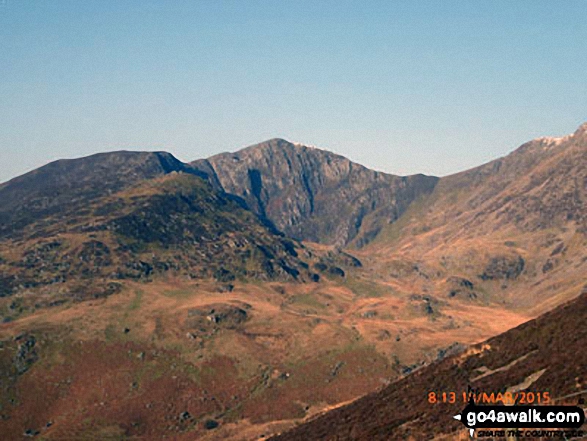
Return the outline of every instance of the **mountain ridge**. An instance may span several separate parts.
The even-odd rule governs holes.
[[[497,372],[486,377],[489,386],[519,384],[536,369],[547,369],[544,378],[562,383],[532,354],[503,374],[499,360],[509,363],[535,343],[548,349],[548,337],[536,342],[529,331],[516,334],[493,352],[481,351],[485,358],[471,358],[466,346],[484,341],[574,298],[584,302],[587,240],[585,229],[587,167],[585,131],[581,128],[571,137],[531,140],[504,158],[446,178],[392,176],[366,169],[341,156],[278,140],[197,162],[193,167],[165,153],[120,152],[55,163],[0,187],[0,367],[7,380],[0,389],[0,427],[13,438],[29,433],[42,433],[48,439],[94,436],[194,439],[251,439],[285,431],[303,420],[405,377],[392,401],[400,403],[407,425],[419,411],[427,424],[421,433],[411,426],[395,429],[396,420],[384,423],[407,436],[431,432],[446,413],[422,407],[427,387],[460,377],[458,372],[434,369],[459,351],[470,368]],[[575,304],[564,326],[577,326],[585,305]],[[556,319],[538,337],[557,331]],[[555,334],[557,342],[574,342],[569,336]],[[111,387],[96,386],[98,377]],[[368,429],[378,420],[361,424]],[[47,399],[37,400],[39,389]],[[360,435],[363,427],[349,429]]]
[[[203,160],[197,160],[191,163],[195,168],[214,176],[213,181],[227,192],[242,197],[253,211],[272,222],[278,229],[297,239],[343,246],[355,239],[361,244],[367,242],[378,233],[380,227],[376,222],[366,226],[363,222],[371,217],[394,221],[416,197],[432,190],[439,178],[420,175],[401,177],[371,170],[340,155],[316,148],[305,146],[276,138],[232,153],[222,153]],[[362,237],[356,238],[363,228]]]
[[[70,213],[95,198],[104,196],[122,190],[143,180],[165,175],[174,171],[189,173],[205,177],[184,164],[168,152],[140,152],[118,151],[97,154],[82,158],[58,160],[6,182],[0,186],[0,236],[19,231],[40,217]]]
[[[18,314],[29,312],[37,306],[56,304],[65,301],[107,296],[117,292],[124,280],[147,280],[167,274],[183,275],[192,278],[213,278],[223,283],[246,277],[252,280],[284,279],[289,280],[318,278],[299,257],[296,247],[304,255],[302,246],[264,225],[238,198],[213,189],[205,176],[166,153],[113,152],[74,160],[58,161],[10,181],[0,189],[0,297],[10,297],[28,293]],[[14,311],[7,311],[7,317],[15,318]]]

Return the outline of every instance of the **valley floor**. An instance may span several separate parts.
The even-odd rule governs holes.
[[[103,299],[40,310],[28,316],[0,326],[0,358],[4,375],[0,399],[2,432],[16,439],[28,430],[42,434],[45,439],[97,439],[169,438],[178,439],[256,439],[284,430],[308,418],[376,390],[428,363],[520,324],[530,317],[494,304],[462,301],[439,302],[398,290],[398,286],[368,282],[359,272],[339,281],[327,281],[316,284],[272,283],[238,284],[230,291],[214,282],[170,279],[147,283],[127,283],[123,292]]]

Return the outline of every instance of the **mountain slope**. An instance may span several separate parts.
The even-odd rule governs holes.
[[[446,296],[457,291],[441,287],[455,277],[467,280],[477,297],[488,296],[497,301],[537,314],[575,296],[582,286],[587,265],[587,125],[583,125],[573,134],[559,139],[543,138],[528,142],[509,155],[471,170],[443,178],[429,196],[412,205],[398,221],[385,227],[377,238],[366,248],[358,253],[367,265],[372,265],[375,275],[385,281],[393,280],[398,261],[410,262],[428,270],[426,283],[436,285],[434,290]]]
[[[587,292],[576,299],[538,318],[471,348],[465,353],[428,366],[374,394],[362,398],[347,406],[337,409],[272,439],[276,441],[315,440],[381,440],[466,439],[463,426],[451,417],[463,409],[466,403],[461,392],[467,392],[469,386],[481,393],[499,393],[523,391],[543,394],[547,392],[556,404],[576,404],[579,398],[587,396],[586,383],[587,353],[584,348],[587,337]],[[443,393],[457,392],[456,403],[441,402]],[[429,392],[435,392],[439,402],[429,403]]]
[[[466,227],[470,234],[476,231],[484,232],[482,225],[489,224],[493,230],[515,227],[523,231],[534,231],[547,228],[573,226],[580,232],[587,232],[587,214],[584,209],[587,202],[586,190],[587,176],[585,169],[587,162],[587,124],[580,127],[574,134],[561,138],[540,138],[526,143],[507,156],[470,170],[441,179],[431,212],[443,210],[445,215],[456,214],[453,218],[447,217],[444,222],[454,222],[461,227]],[[457,196],[461,212],[449,210],[457,205],[449,200]]]
[[[400,177],[370,170],[343,157],[329,152],[277,139],[272,139],[263,143],[249,147],[234,153],[225,153],[191,163],[195,168],[209,174],[213,183],[222,187],[226,192],[242,197],[253,211],[272,222],[279,230],[296,239],[343,246],[354,240],[358,246],[365,244],[377,234],[383,225],[397,219],[415,199],[433,190],[438,178],[419,175]]]
[[[256,279],[307,280],[318,277],[307,270],[308,265],[300,260],[297,250],[306,253],[299,245],[269,229],[236,198],[213,189],[207,182],[169,154],[131,153],[126,152],[100,155],[78,160],[55,163],[7,183],[0,190],[3,220],[0,247],[0,297],[9,297],[22,292],[17,307],[7,308],[12,302],[9,298],[0,305],[6,320],[35,307],[57,304],[65,300],[98,297],[118,292],[122,280],[149,279],[158,274],[174,274],[194,278],[213,277],[224,283],[240,278]]]
[[[390,421],[391,428],[419,440],[412,411],[423,417],[425,431],[434,422],[444,429],[444,416],[421,406],[426,397],[417,375],[428,365],[540,315],[583,292],[587,265],[585,230],[585,126],[569,138],[533,140],[505,158],[441,180],[421,176],[401,178],[371,171],[334,154],[276,140],[189,166],[164,153],[116,153],[55,163],[0,186],[0,339],[0,431],[15,439],[31,430],[48,439],[96,436],[103,438],[253,439],[293,427],[297,422],[371,392],[405,375],[416,380],[390,397],[401,404],[407,430]],[[491,356],[472,366],[488,376],[470,381],[490,387],[516,381],[539,364],[524,344],[544,345],[547,354],[550,342],[529,330],[516,335],[511,344],[523,359],[507,369]],[[434,371],[423,379],[449,384],[455,370]],[[576,364],[559,379],[547,370],[543,377],[565,388]],[[303,238],[325,242],[302,244],[272,229],[270,224]],[[497,344],[494,356],[509,363],[514,355]],[[346,243],[352,256],[332,247]],[[569,324],[580,327],[580,320],[570,314]],[[548,330],[557,336],[554,321]]]
[[[80,209],[91,200],[114,193],[146,179],[150,179],[170,173],[182,171],[192,173],[197,173],[166,152],[121,152],[104,153],[78,159],[56,161],[5,183],[0,186],[0,237],[22,235],[27,226],[53,216],[56,222]]]

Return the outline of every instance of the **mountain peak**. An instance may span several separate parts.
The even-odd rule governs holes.
[[[546,136],[537,138],[530,142],[537,142],[541,143],[545,147],[554,147],[562,144],[572,139],[576,139],[583,136],[587,133],[587,121],[578,127],[574,132],[563,136],[557,137]]]
[[[174,172],[185,172],[206,178],[202,173],[184,164],[168,152],[149,152],[117,151],[97,154],[81,158],[58,160],[0,185],[0,235],[20,230],[40,217],[55,213],[66,213],[85,204],[97,197],[115,193],[141,181],[151,179]]]
[[[342,157],[342,156],[330,151],[326,150],[315,145],[300,142],[292,141],[282,138],[272,138],[257,144],[252,145],[234,153],[237,154],[246,151],[265,148],[275,149],[276,150],[280,149],[303,150],[313,150],[327,154],[334,155]]]
[[[587,134],[587,122],[581,124],[572,136],[574,137],[585,136],[583,135]]]
[[[368,242],[378,233],[382,225],[393,221],[417,198],[432,191],[438,179],[421,175],[404,178],[371,170],[340,155],[305,144],[274,138],[233,153],[225,153],[192,163],[194,168],[206,172],[221,189],[244,199],[249,207],[260,216],[291,237],[296,239],[342,246],[352,241],[359,246]]]

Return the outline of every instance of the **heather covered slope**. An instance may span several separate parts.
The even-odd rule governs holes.
[[[242,197],[253,211],[272,222],[279,230],[296,239],[343,246],[353,241],[360,246],[371,240],[385,224],[395,221],[416,198],[431,192],[438,178],[421,175],[401,177],[370,170],[343,157],[330,152],[278,139],[273,139],[233,153],[225,153],[191,163],[194,167],[210,175],[213,183],[222,187],[226,192]]]
[[[352,307],[353,295],[331,283],[245,283],[234,280],[232,290],[218,289],[225,286],[213,280],[190,280],[168,274],[150,282],[124,281],[122,290],[115,295],[38,309],[25,317],[0,325],[0,431],[3,439],[22,439],[27,432],[48,440],[77,439],[145,439],[149,440],[240,439],[254,439],[285,422],[289,427],[297,419],[375,389],[394,373],[390,361],[339,319],[334,310],[348,311]],[[308,312],[309,307],[318,310],[318,314]]]
[[[587,342],[587,292],[573,301],[487,341],[472,347],[464,353],[430,365],[392,384],[379,392],[364,397],[347,406],[329,412],[324,415],[272,439],[277,441],[312,440],[381,440],[466,439],[463,426],[451,417],[461,411],[465,404],[459,393],[457,403],[429,402],[429,393],[467,391],[468,386],[486,393],[503,393],[507,391],[548,392],[556,404],[576,404],[580,398],[587,398],[587,352],[584,347]]]

